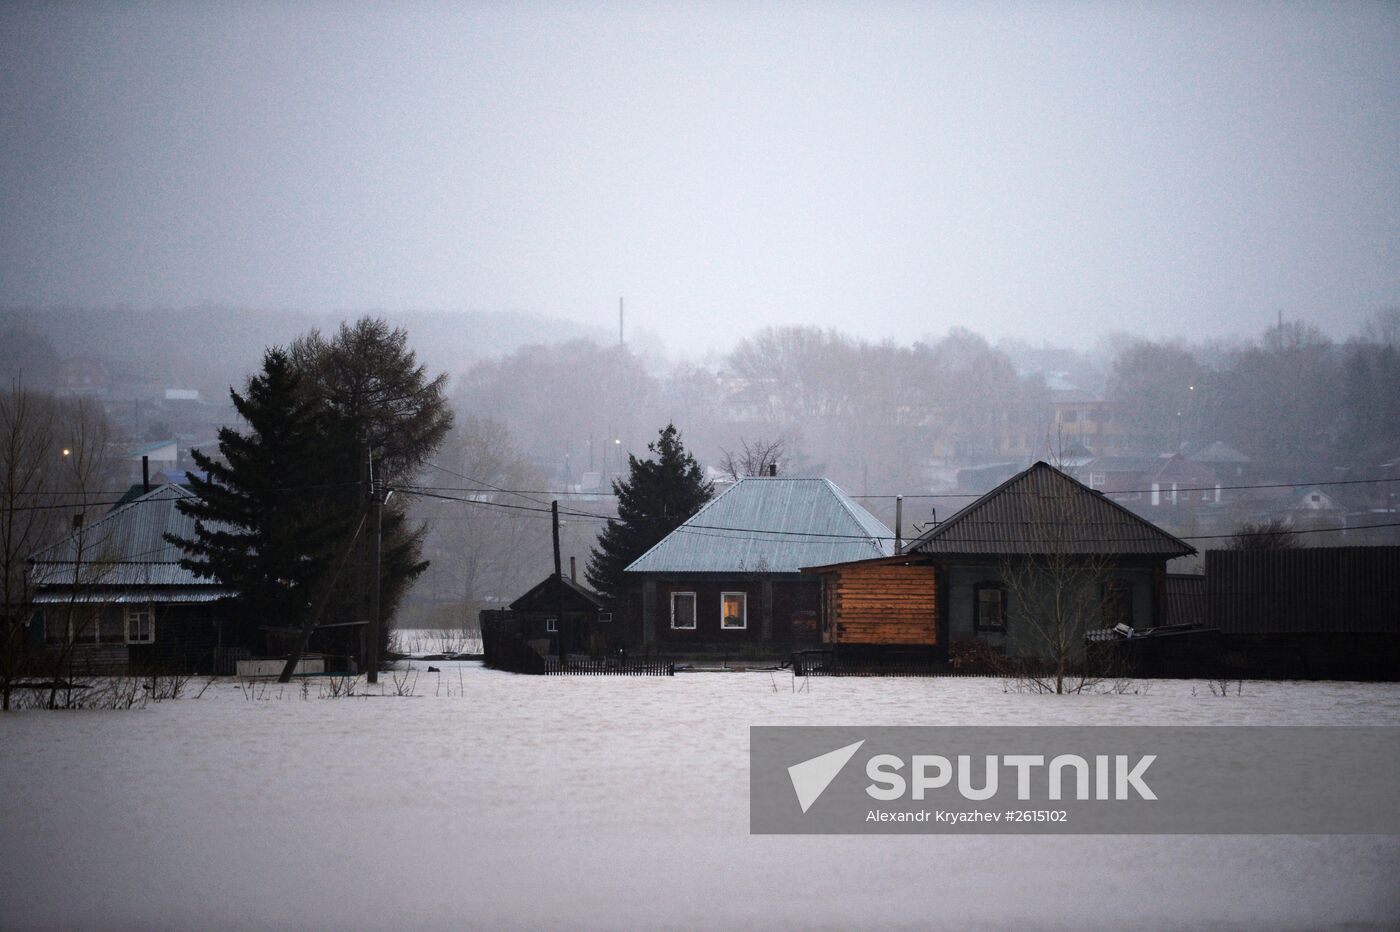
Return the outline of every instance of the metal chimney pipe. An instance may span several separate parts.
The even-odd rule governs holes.
[[[142,475],[143,493],[149,493],[151,489],[150,484],[149,459],[149,455],[142,455]]]
[[[895,553],[898,554],[902,549],[902,515],[903,495],[896,495],[896,502],[895,533]]]
[[[576,557],[570,556],[569,561],[571,582],[577,583],[576,562]]]

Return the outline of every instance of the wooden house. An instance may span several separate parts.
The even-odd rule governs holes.
[[[992,650],[1011,656],[1035,656],[1039,651],[1036,626],[1054,589],[1082,606],[1076,617],[1078,639],[1089,630],[1121,624],[1136,628],[1155,627],[1163,610],[1167,560],[1194,553],[1194,548],[1046,463],[1037,462],[909,543],[898,555],[877,559],[809,566],[806,571],[822,580],[822,637],[826,644],[845,649],[927,648],[930,659],[946,659],[952,642],[979,640]]]
[[[619,642],[612,613],[602,598],[570,578],[551,574],[510,604],[509,613],[501,616],[513,620],[513,632],[536,648],[536,652],[553,656],[559,652],[559,638],[564,637],[566,653],[596,652],[616,646]]]
[[[214,581],[200,578],[178,564],[183,552],[165,539],[167,533],[189,538],[194,532],[194,520],[180,512],[176,503],[195,494],[179,486],[164,485],[138,496],[85,527],[77,527],[65,539],[29,557],[27,569],[36,610],[31,620],[31,642],[50,658],[70,657],[72,673],[117,675],[149,672],[230,673],[234,661],[247,656],[230,608],[231,594]],[[46,661],[36,654],[34,661],[41,669]]]
[[[820,644],[820,580],[801,571],[806,566],[889,556],[893,551],[893,535],[886,526],[825,478],[749,477],[738,480],[626,569],[628,615],[635,645],[662,653],[722,656],[783,654],[797,646]]]

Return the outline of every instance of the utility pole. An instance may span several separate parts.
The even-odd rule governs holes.
[[[380,661],[380,649],[382,622],[381,613],[382,529],[383,509],[386,498],[386,490],[375,483],[371,460],[370,475],[373,515],[371,571],[369,641],[366,652],[367,684],[377,684]]]
[[[564,592],[561,568],[561,559],[559,535],[558,499],[551,502],[553,544],[554,578],[556,601],[556,644],[558,658],[562,669],[566,659],[564,608]]]

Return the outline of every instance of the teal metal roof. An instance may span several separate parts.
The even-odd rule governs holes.
[[[199,577],[178,563],[185,553],[165,539],[167,532],[187,539],[195,536],[195,520],[175,507],[180,500],[195,498],[193,491],[169,483],[156,488],[125,505],[114,508],[102,518],[30,557],[30,582],[37,587],[71,587],[78,583],[88,588],[180,586],[208,592],[218,590],[217,582]]]
[[[804,567],[893,555],[893,533],[828,479],[752,477],[739,480],[629,566],[626,572],[797,573]]]

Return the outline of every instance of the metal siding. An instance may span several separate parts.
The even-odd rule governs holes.
[[[827,479],[744,478],[708,504],[630,566],[627,572],[795,573],[806,567],[893,555],[892,532]]]

